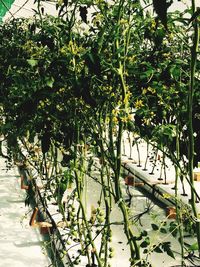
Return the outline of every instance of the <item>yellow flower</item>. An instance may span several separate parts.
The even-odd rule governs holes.
[[[60,7],[63,3],[63,0],[58,0],[57,3]]]
[[[151,117],[154,117],[155,115],[155,114],[152,110],[150,113]]]
[[[118,108],[116,108],[112,110],[112,114],[115,116],[117,116],[119,113],[120,112]]]
[[[108,123],[110,122],[110,118],[108,117],[107,116],[105,122]]]
[[[143,122],[145,125],[149,125],[150,123],[150,119],[149,118],[145,118],[144,117]]]
[[[126,123],[128,121],[128,117],[126,116],[124,117],[123,118],[122,116],[121,121]]]
[[[150,87],[148,87],[147,90],[153,94],[157,91],[153,88],[151,87]]]
[[[127,105],[129,102],[131,96],[131,92],[129,91],[128,91],[125,96],[124,100],[124,104]]]
[[[129,63],[133,63],[136,62],[137,59],[135,55],[133,55],[127,58],[129,62]]]
[[[103,16],[102,14],[97,14],[92,21],[94,25],[97,25],[102,22],[104,17]]]
[[[60,48],[60,53],[65,55],[67,53],[68,49],[68,48],[65,44],[64,46]]]
[[[118,121],[117,117],[113,117],[113,121],[114,123],[118,123]]]
[[[140,100],[137,99],[135,103],[135,108],[138,109],[144,106],[143,102],[144,101]]]
[[[63,87],[59,89],[59,93],[64,93],[65,92],[65,88]]]
[[[171,198],[171,195],[167,193],[164,193],[163,196],[163,198],[167,199]]]
[[[170,57],[170,53],[163,53],[163,57],[168,58]]]
[[[128,20],[124,19],[122,19],[118,22],[122,25],[128,24]]]
[[[142,90],[142,94],[145,95],[147,93],[147,89],[145,88]]]
[[[151,25],[151,29],[153,29],[153,31],[156,27],[156,21],[154,20],[152,20]]]

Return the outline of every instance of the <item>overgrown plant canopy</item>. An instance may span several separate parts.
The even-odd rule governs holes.
[[[1,46],[1,97],[5,112],[9,112],[9,123],[11,131],[24,135],[28,129],[34,134],[35,130],[45,132],[45,128],[51,127],[52,135],[56,138],[62,134],[62,127],[71,129],[69,125],[64,125],[63,118],[68,122],[73,116],[77,105],[81,111],[81,117],[88,116],[83,112],[89,112],[92,117],[91,109],[102,110],[108,103],[111,109],[118,106],[123,97],[120,82],[119,71],[123,72],[129,98],[129,107],[136,108],[136,124],[139,128],[142,136],[152,137],[160,126],[167,127],[162,134],[173,151],[173,134],[170,129],[175,127],[177,118],[180,122],[180,129],[186,128],[187,124],[186,118],[187,106],[187,88],[189,80],[190,52],[187,41],[190,37],[188,30],[190,26],[184,18],[178,12],[168,17],[169,31],[161,24],[149,16],[148,12],[144,14],[138,1],[131,3],[124,1],[120,19],[117,24],[115,23],[120,9],[120,3],[108,7],[108,3],[102,1],[93,6],[90,2],[84,3],[78,3],[77,18],[80,28],[73,18],[73,10],[66,15],[64,2],[59,8],[64,17],[45,17],[41,19],[17,19],[1,26],[2,41]],[[199,118],[198,93],[195,89],[193,122],[195,133],[197,134],[195,146],[197,152],[199,145]],[[154,7],[162,23],[166,19],[167,13],[162,16],[159,12],[159,4],[154,0]],[[93,11],[91,22],[86,21],[87,9],[91,11],[94,6],[97,11]],[[184,150],[187,132],[183,132],[181,154],[187,154]],[[119,60],[123,63],[122,70],[118,66]],[[115,43],[117,38],[120,47],[116,48]],[[196,152],[195,166],[199,159]],[[170,6],[164,0],[162,5]],[[162,11],[167,12],[167,8]]]

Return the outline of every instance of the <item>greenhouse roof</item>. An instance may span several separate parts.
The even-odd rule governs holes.
[[[14,1],[15,0],[0,0],[0,20],[1,22],[6,13],[10,8]]]

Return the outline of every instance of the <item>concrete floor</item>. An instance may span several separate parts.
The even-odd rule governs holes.
[[[20,189],[19,176],[17,169],[12,168],[11,170],[7,170],[5,160],[2,158],[0,158],[0,267],[48,267],[50,264],[50,259],[46,256],[46,252],[42,238],[37,229],[32,229],[29,225],[29,219],[31,215],[29,212],[30,208],[24,206],[24,202],[25,196],[25,192]],[[28,213],[26,218],[26,213]]]

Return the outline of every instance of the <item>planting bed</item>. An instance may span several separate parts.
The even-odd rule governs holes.
[[[178,178],[177,183],[177,197],[175,190],[175,183],[176,179],[175,168],[171,161],[166,155],[163,160],[163,153],[155,147],[157,146],[149,145],[148,152],[147,151],[147,143],[143,140],[139,139],[138,144],[131,146],[131,153],[130,150],[130,144],[128,140],[126,140],[125,151],[122,161],[122,165],[124,169],[126,174],[132,176],[133,181],[137,184],[137,182],[141,182],[145,185],[143,187],[151,194],[165,204],[171,206],[176,205],[176,201],[181,202],[189,207],[190,205],[191,188],[189,183],[189,179],[186,177],[181,181],[180,177]],[[200,181],[194,181],[194,185],[196,192],[196,206],[199,213],[200,211]],[[200,168],[194,168],[194,175],[200,172]],[[132,137],[131,144],[134,139]]]
[[[141,154],[140,163],[138,167],[138,147],[133,145],[130,160],[130,151],[128,151],[128,141],[125,148],[127,156],[123,156],[122,164],[124,168],[121,180],[121,187],[125,201],[130,208],[130,219],[133,224],[133,228],[136,235],[145,230],[147,235],[141,241],[141,249],[142,257],[152,263],[152,266],[159,266],[163,267],[181,264],[180,249],[180,245],[177,239],[171,233],[177,226],[173,223],[176,216],[170,216],[167,212],[167,207],[171,207],[175,205],[174,188],[174,169],[166,157],[166,177],[162,174],[160,161],[157,163],[154,174],[148,174],[152,169],[152,164],[150,161],[145,165],[147,170],[143,170],[144,163],[146,158],[146,145],[144,141],[139,144],[139,150]],[[43,221],[53,222],[59,227],[52,233],[51,228],[46,231],[42,231],[45,236],[49,235],[49,242],[54,252],[53,259],[55,266],[78,266],[83,267],[88,266],[88,258],[83,253],[80,243],[80,239],[76,227],[72,228],[68,212],[72,207],[75,214],[78,212],[78,203],[75,196],[77,190],[73,186],[66,190],[62,198],[62,202],[65,202],[65,216],[64,223],[61,228],[60,226],[64,216],[59,212],[59,206],[50,198],[51,192],[47,189],[39,189],[38,193],[44,199],[45,195],[47,210],[43,208],[40,201],[40,197],[36,196],[39,209],[43,216]],[[123,220],[118,207],[112,200],[111,221],[112,236],[109,243],[111,255],[108,260],[112,267],[129,266],[129,262],[130,254],[126,239],[123,233]],[[93,165],[92,172],[84,177],[84,187],[82,197],[83,202],[86,208],[87,220],[91,221],[92,216],[97,216],[92,213],[94,209],[99,208],[105,215],[105,205],[99,202],[102,192],[100,177],[101,164],[98,157],[93,157]],[[170,242],[170,249],[176,258],[174,260],[165,250],[165,254],[152,252],[159,242]],[[97,248],[99,251],[101,242],[100,237],[97,233],[102,231],[103,226],[94,218],[93,232],[92,234]],[[38,187],[44,186],[43,181],[36,171],[30,168],[27,173],[28,180],[30,174],[37,182]],[[148,237],[150,244],[147,252],[143,246],[146,237]],[[189,246],[195,242],[194,238],[189,236],[185,239]],[[126,180],[127,175],[134,178],[133,183],[129,186]],[[198,263],[198,258],[193,259],[194,264]],[[149,151],[150,155],[155,152],[151,149]],[[58,255],[62,263],[58,264]],[[90,255],[93,249],[88,248]],[[184,261],[190,264],[191,259]],[[182,201],[180,196],[178,201]]]

